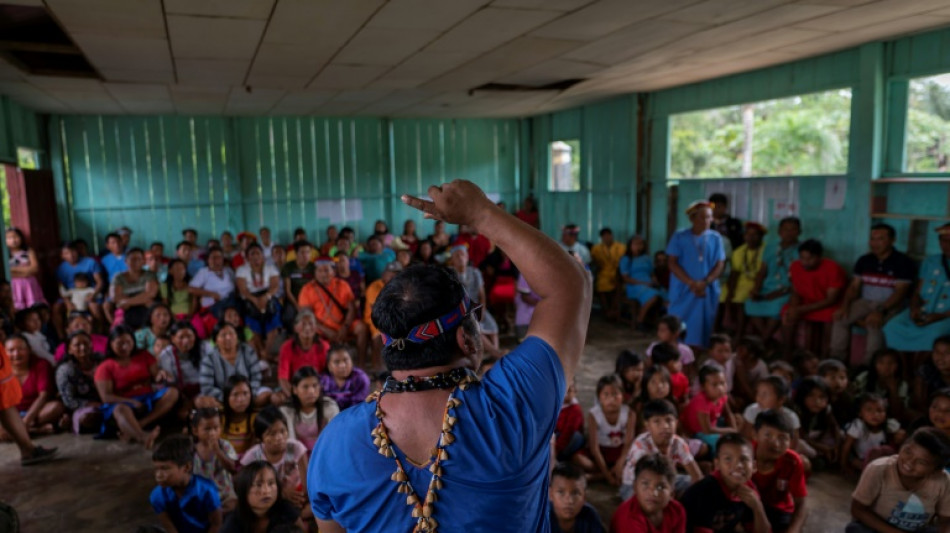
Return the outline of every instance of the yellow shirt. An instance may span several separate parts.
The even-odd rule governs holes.
[[[736,303],[745,302],[749,297],[755,285],[755,280],[763,263],[764,243],[755,250],[750,249],[748,245],[744,244],[733,251],[731,259],[731,269],[738,277],[734,295],[728,295],[728,290],[722,290],[720,302],[730,301]]]
[[[619,242],[615,242],[608,247],[603,243],[595,244],[591,249],[591,256],[592,264],[596,270],[595,290],[598,292],[610,292],[615,290],[618,286],[618,272],[620,259],[625,253],[625,246]]]

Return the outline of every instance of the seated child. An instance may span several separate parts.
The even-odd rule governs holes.
[[[950,388],[943,388],[933,394],[931,402],[929,406],[927,419],[928,425],[932,426],[950,437]]]
[[[182,435],[170,437],[160,443],[153,453],[152,458],[157,484],[150,496],[150,502],[162,525],[168,531],[175,531],[181,533],[195,533],[218,532],[222,523],[222,511],[217,488],[214,482],[198,475],[193,475],[194,448],[190,438]]]
[[[852,473],[857,470],[863,469],[866,464],[880,456],[894,454],[895,447],[899,446],[905,435],[897,420],[887,417],[886,408],[886,401],[879,395],[872,393],[867,393],[858,400],[858,416],[845,427],[845,438],[840,456],[842,468],[846,473]]]
[[[91,280],[88,274],[83,272],[79,272],[74,275],[73,281],[74,287],[71,289],[67,289],[62,285],[60,285],[60,293],[66,304],[68,312],[78,311],[87,313],[91,296],[95,294],[95,288],[91,286]]]
[[[236,510],[230,514],[221,529],[221,533],[245,533],[249,531],[268,531],[279,532],[306,531],[300,517],[300,510],[281,496],[282,486],[274,466],[265,461],[254,461],[244,466],[234,479],[235,492],[238,498],[238,504]]]
[[[849,379],[847,369],[843,363],[836,359],[825,359],[818,364],[818,375],[827,383],[829,391],[829,404],[836,419],[841,423],[845,423],[855,417],[855,411],[854,398],[849,391]]]
[[[623,502],[616,510],[611,521],[611,533],[686,533],[686,515],[683,506],[673,498],[673,488],[676,472],[672,459],[660,453],[652,453],[644,456],[637,461],[635,468],[636,483],[632,497]]]
[[[553,469],[549,491],[549,509],[551,528],[551,533],[606,533],[598,513],[586,500],[586,490],[587,484],[585,476],[576,466],[566,463],[558,463]]]
[[[321,376],[321,385],[324,395],[332,399],[337,403],[340,410],[344,410],[352,406],[363,403],[370,392],[369,387],[369,377],[364,371],[354,366],[351,352],[347,345],[333,345],[328,352],[327,367],[327,373]]]
[[[708,351],[706,359],[701,363],[700,367],[714,364],[719,366],[726,380],[726,393],[731,393],[733,389],[735,373],[735,355],[732,351],[731,345],[731,341],[728,335],[722,334],[714,334],[710,336],[710,347]],[[702,387],[702,383],[698,381],[694,383],[693,389],[694,394],[699,392]]]
[[[909,389],[907,383],[903,378],[902,365],[900,353],[893,349],[885,348],[874,353],[868,369],[856,376],[852,385],[853,392],[856,396],[867,393],[875,393],[886,399],[888,416],[899,420],[905,419],[905,412],[909,402]]]
[[[636,414],[629,406],[623,403],[622,385],[618,376],[611,374],[598,379],[596,390],[598,403],[589,410],[587,425],[589,429],[589,452],[599,472],[608,483],[616,486],[620,485],[624,459],[635,437]]]
[[[798,409],[801,414],[801,424],[799,432],[799,444],[798,449],[802,456],[806,457],[813,462],[820,458],[822,463],[826,465],[838,464],[838,452],[841,448],[842,434],[840,426],[833,413],[829,404],[830,393],[826,383],[821,377],[813,376],[804,379],[800,385],[795,399]]]
[[[686,432],[702,441],[712,449],[721,435],[737,431],[736,422],[729,407],[726,380],[724,372],[721,366],[706,364],[699,370],[699,381],[702,387],[701,391],[691,399],[682,413],[681,418],[681,424]],[[718,422],[721,416],[725,422],[720,426]]]
[[[661,344],[654,347],[652,358],[654,365],[664,366],[669,371],[673,397],[676,403],[681,405],[685,403],[688,398],[689,388],[689,379],[682,371],[681,355],[679,351],[672,347],[666,344]]]
[[[802,380],[808,377],[818,375],[818,368],[821,362],[819,357],[814,353],[808,350],[798,350],[793,356],[794,366],[798,374],[795,380],[789,383],[793,398]]]
[[[715,470],[703,479],[689,487],[680,500],[687,514],[687,531],[694,532],[728,533],[741,531],[749,533],[766,533],[770,531],[769,522],[758,493],[751,480],[754,470],[754,454],[751,444],[738,433],[722,435],[716,447]]]
[[[585,471],[593,470],[595,467],[588,457],[581,453],[586,440],[584,434],[584,416],[583,411],[576,397],[576,390],[573,380],[567,388],[563,403],[558,418],[555,429],[555,455],[556,461],[572,461],[579,464]]]
[[[645,352],[647,358],[652,358],[652,352],[655,347],[661,344],[666,344],[678,350],[681,355],[680,360],[683,366],[688,371],[693,368],[692,365],[695,360],[695,356],[691,348],[679,339],[683,331],[683,325],[681,320],[677,317],[673,315],[665,315],[659,319],[657,326],[657,340],[650,344]],[[691,371],[695,372],[695,368]]]
[[[267,406],[258,413],[254,421],[254,432],[259,442],[244,454],[240,462],[245,466],[256,461],[265,461],[272,465],[277,473],[277,477],[283,488],[281,495],[302,510],[302,515],[305,519],[313,515],[307,503],[306,475],[308,464],[307,448],[298,441],[289,438],[288,422],[276,406]]]
[[[630,405],[636,398],[640,396],[644,367],[644,363],[640,355],[630,350],[623,350],[617,357],[615,365],[615,373],[620,377],[623,387],[623,402]]]
[[[854,520],[846,529],[847,533],[870,533],[880,531],[937,531],[927,526],[935,519],[943,530],[950,519],[950,477],[944,471],[950,457],[950,438],[934,428],[921,428],[914,432],[901,448],[898,454],[880,458],[872,462],[866,467],[852,496],[851,510]]]
[[[233,446],[227,440],[220,438],[221,430],[221,422],[216,408],[199,408],[192,411],[189,418],[189,427],[195,443],[195,448],[193,470],[195,474],[211,480],[215,483],[222,506],[222,512],[226,513],[232,511],[236,504],[236,498],[233,487],[232,476],[237,470],[238,460],[238,455]]]
[[[646,431],[636,438],[625,459],[622,477],[622,484],[619,492],[621,499],[626,500],[635,493],[635,480],[638,463],[644,456],[657,453],[669,458],[674,465],[682,466],[689,475],[677,475],[673,480],[676,494],[682,494],[689,485],[701,479],[702,474],[690,450],[687,441],[676,434],[677,412],[673,404],[666,400],[652,400],[643,407],[642,417]]]
[[[254,443],[254,434],[253,430],[255,414],[250,411],[251,397],[251,390],[248,378],[240,374],[233,374],[227,381],[223,390],[223,397],[226,399],[221,417],[222,437],[230,443],[240,458]]]
[[[761,339],[755,336],[744,336],[737,341],[735,350],[738,365],[742,368],[746,382],[753,385],[769,375],[768,367],[763,358],[765,355],[765,347]]]
[[[784,405],[789,398],[787,382],[781,376],[768,376],[756,384],[756,402],[749,405],[743,413],[742,422],[742,433],[748,440],[755,440],[755,421],[758,414],[766,410],[780,410],[787,418],[792,430],[792,441],[791,446],[793,450],[797,450],[798,440],[798,432],[800,425],[799,416],[793,411]]]
[[[768,364],[769,374],[779,376],[786,380],[787,383],[793,383],[797,377],[793,366],[787,362],[782,360],[776,360]]]
[[[312,367],[304,366],[297,370],[291,379],[292,404],[288,406],[283,406],[279,408],[288,422],[289,438],[293,440],[298,440],[311,452],[320,434],[326,426],[340,411],[335,401],[325,396],[322,390],[319,373]]]
[[[805,474],[805,466],[800,456],[790,448],[794,430],[784,412],[770,409],[760,412],[755,419],[755,456],[756,470],[752,477],[771,527],[773,533],[801,532],[806,517],[805,504],[807,493]]]
[[[950,336],[941,336],[934,341],[931,354],[917,369],[914,384],[914,407],[922,412],[927,405],[933,393],[939,390],[950,386]]]

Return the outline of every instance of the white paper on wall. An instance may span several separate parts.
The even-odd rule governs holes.
[[[844,178],[827,178],[825,184],[825,192],[823,208],[826,210],[839,210],[843,209],[847,192],[847,180]]]
[[[346,222],[362,220],[363,216],[362,201],[358,199],[350,199],[342,200],[338,199],[336,200],[318,200],[316,203],[316,210],[317,218],[327,219],[330,223],[337,224]]]

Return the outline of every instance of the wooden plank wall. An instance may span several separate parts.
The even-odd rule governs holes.
[[[66,116],[52,118],[51,149],[63,163],[56,170],[63,193],[63,235],[83,236],[101,246],[106,233],[124,225],[134,228],[133,243],[145,245],[156,239],[171,247],[179,240],[182,227],[196,227],[201,241],[226,230],[255,232],[266,223],[280,242],[289,242],[295,227],[304,227],[312,238],[320,240],[327,224],[352,225],[363,238],[371,232],[375,219],[390,220],[393,232],[401,232],[402,222],[409,217],[421,222],[422,218],[401,205],[401,193],[423,194],[428,185],[457,177],[469,178],[510,203],[519,196],[521,128],[519,120],[393,120],[362,118],[270,117],[263,118]],[[430,233],[431,221],[419,226],[421,236]]]

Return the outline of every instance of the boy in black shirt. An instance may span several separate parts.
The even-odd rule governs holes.
[[[743,532],[768,533],[770,528],[763,506],[751,478],[755,470],[754,453],[751,444],[739,434],[732,433],[721,436],[717,444],[714,472],[688,488],[680,501],[686,510],[688,523],[687,533],[733,533],[741,526]]]

